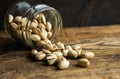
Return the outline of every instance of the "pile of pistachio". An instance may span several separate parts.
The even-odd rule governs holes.
[[[70,62],[66,58],[78,59],[77,64],[79,66],[84,67],[88,67],[90,65],[90,61],[87,59],[91,59],[94,58],[94,53],[92,52],[83,52],[81,47],[80,44],[70,45],[66,45],[63,43],[59,41],[60,42],[52,43],[50,39],[52,38],[53,34],[52,30],[53,28],[52,24],[50,23],[52,22],[47,21],[45,15],[42,13],[40,13],[40,14],[36,16],[33,20],[33,21],[28,20],[26,17],[19,16],[13,17],[13,15],[9,15],[8,17],[8,21],[10,25],[10,29],[11,27],[13,31],[18,31],[22,33],[23,33],[23,35],[19,34],[17,34],[17,36],[23,39],[27,38],[24,35],[26,28],[27,25],[31,26],[30,27],[29,32],[30,38],[35,45],[39,48],[40,48],[40,50],[34,49],[31,51],[31,53],[35,58],[37,60],[45,60],[48,64],[49,65],[53,65],[57,64],[58,68],[60,69],[64,69],[69,68]]]
[[[94,58],[94,53],[92,52],[82,52],[82,49],[80,45],[79,44],[71,45],[65,45],[61,42],[56,42],[58,43],[52,44],[53,46],[52,51],[51,49],[43,48],[43,49],[39,51],[35,49],[34,48],[31,52],[32,54],[36,59],[37,60],[46,60],[48,64],[49,65],[53,65],[57,64],[58,68],[60,69],[64,69],[69,68],[70,63],[69,60],[68,60],[65,58],[78,59],[77,64],[79,66],[84,67],[88,67],[90,65],[90,61],[87,59],[91,59]]]
[[[42,44],[46,42],[43,40],[49,40],[52,36],[53,35],[52,30],[52,26],[50,22],[45,20],[47,19],[46,18],[44,14],[42,13],[41,13],[35,17],[32,21],[27,18],[28,17],[16,16],[14,18],[14,16],[10,14],[8,15],[8,19],[9,27],[8,27],[11,33],[12,37],[15,37],[21,40],[25,41],[26,39],[26,33],[24,32],[28,32],[30,35],[30,40],[31,38],[32,42],[36,44],[36,46],[41,47],[41,42]],[[27,30],[28,29],[30,30]]]

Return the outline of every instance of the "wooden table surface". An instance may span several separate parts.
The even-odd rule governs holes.
[[[73,28],[65,28],[63,29],[59,38],[59,40],[63,41],[65,43],[75,44],[76,43],[80,43],[84,51],[93,51],[95,54],[95,58],[90,60],[91,64],[92,65],[87,68],[77,67],[76,64],[76,60],[73,60],[69,59],[71,64],[69,69],[63,70],[59,70],[55,67],[57,66],[48,66],[43,63],[45,62],[39,61],[39,62],[34,60],[33,58],[29,57],[29,54],[31,50],[32,49],[25,46],[20,43],[17,43],[9,39],[5,33],[6,32],[1,31],[0,34],[0,79],[120,79],[120,26],[118,25],[113,25],[111,26],[84,27],[78,28],[79,27]]]

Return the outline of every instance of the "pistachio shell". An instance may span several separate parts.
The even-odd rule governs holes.
[[[72,47],[75,51],[76,50],[82,49],[81,48],[80,44],[74,44],[76,45],[72,45]]]
[[[40,41],[41,40],[40,36],[36,34],[32,34],[30,37],[31,40],[34,41]]]
[[[18,29],[18,25],[16,23],[12,23],[9,25],[11,25],[13,29]]]
[[[78,57],[78,53],[74,50],[69,50],[68,57],[73,58],[77,58]]]
[[[93,56],[95,56],[93,52],[83,52],[81,56],[84,58],[91,59],[95,57]]]
[[[42,32],[40,34],[41,39],[46,40],[48,39],[46,35]]]
[[[68,56],[69,50],[65,49],[63,49],[62,52],[63,56],[66,56],[64,57]]]
[[[25,16],[23,19],[22,17],[21,23],[22,21],[21,26],[26,27],[28,20]]]
[[[60,61],[58,64],[58,68],[61,69],[65,69],[69,68],[70,62],[67,60],[62,60],[64,61]]]
[[[40,51],[36,54],[35,55],[36,59],[38,60],[42,60],[46,57],[46,53],[45,55],[42,51]]]
[[[35,49],[32,49],[31,53],[33,54],[31,55],[34,55],[38,53],[39,52]]]
[[[14,17],[12,16],[14,15],[9,14],[8,17],[8,21],[9,23],[13,22]]]
[[[37,47],[41,48],[43,46],[46,44],[45,41],[41,40],[37,42],[36,43]]]
[[[46,29],[45,25],[41,23],[38,25],[39,30],[40,29]]]
[[[44,23],[42,24],[46,25],[46,18],[44,14],[42,13],[40,14],[38,19],[39,23]]]
[[[21,23],[20,22],[22,21],[22,17],[20,16],[16,16],[15,18],[15,22]]]
[[[42,49],[42,51],[46,54],[50,54],[52,52],[46,49]]]
[[[47,31],[51,31],[52,29],[52,25],[49,21],[48,23],[47,21],[46,26]]]
[[[57,46],[62,49],[65,49],[65,47],[63,43],[59,41],[59,42],[56,43]]]
[[[90,64],[89,60],[84,58],[81,58],[83,59],[79,59],[77,62],[77,65],[83,67],[88,67]]]
[[[52,37],[53,33],[51,32],[47,32],[47,37],[50,39]]]
[[[72,50],[72,47],[70,45],[67,45],[66,44],[65,49],[70,50]]]

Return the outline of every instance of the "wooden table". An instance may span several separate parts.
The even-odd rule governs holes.
[[[81,43],[82,48],[83,46],[84,51],[92,51],[96,54],[95,58],[90,60],[91,64],[91,66],[87,68],[77,67],[76,64],[76,60],[73,60],[69,59],[71,64],[69,69],[63,70],[59,70],[55,67],[57,66],[48,66],[43,63],[45,62],[40,61],[38,62],[33,59],[34,58],[29,57],[29,54],[31,50],[32,49],[25,46],[20,43],[17,43],[11,40],[6,36],[5,32],[1,31],[0,34],[0,79],[120,79],[120,26],[118,25],[112,25],[114,26],[109,26],[85,27],[77,28],[79,27],[73,28],[64,28],[62,32],[61,33],[61,37],[60,35],[59,40],[64,41],[62,42],[73,44],[77,43]]]

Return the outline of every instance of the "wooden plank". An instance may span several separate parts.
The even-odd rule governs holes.
[[[63,70],[59,70],[55,67],[57,66],[48,66],[42,61],[36,62],[33,57],[32,59],[29,55],[31,49],[19,43],[14,42],[8,38],[4,32],[0,32],[0,75],[0,79],[120,79],[120,36],[119,38],[120,30],[120,26],[118,25],[119,26],[115,26],[97,27],[92,27],[72,28],[64,28],[59,38],[59,40],[60,40],[66,43],[70,43],[72,44],[76,43],[80,43],[85,51],[92,51],[94,52],[96,56],[95,58],[90,60],[91,64],[91,66],[87,68],[77,67],[76,64],[76,60],[73,60],[69,59],[71,64],[69,69]]]

